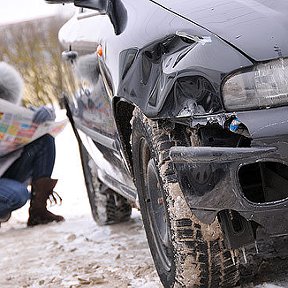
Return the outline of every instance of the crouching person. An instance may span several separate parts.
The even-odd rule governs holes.
[[[0,158],[0,223],[6,221],[10,218],[11,212],[25,205],[30,195],[30,201],[29,216],[27,226],[34,226],[40,224],[44,224],[55,221],[58,222],[65,220],[62,216],[54,214],[47,210],[47,199],[57,202],[57,198],[61,202],[61,197],[53,190],[57,182],[57,179],[51,179],[51,177],[55,162],[55,142],[53,136],[46,134],[23,147],[23,149],[12,152]],[[22,96],[23,80],[19,73],[11,66],[4,62],[0,62],[0,98],[15,104],[16,105],[20,104]],[[46,121],[51,121],[55,120],[55,116],[54,111],[44,106],[42,106],[34,112],[33,122],[39,124]],[[31,183],[31,196],[26,186]]]

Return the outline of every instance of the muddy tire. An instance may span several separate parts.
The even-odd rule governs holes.
[[[157,271],[164,287],[200,287],[205,288],[234,287],[239,279],[239,263],[236,255],[225,248],[221,229],[217,219],[210,225],[201,223],[194,215],[188,207],[180,188],[168,152],[172,146],[187,144],[177,129],[164,129],[154,121],[147,119],[139,110],[135,109],[132,121],[132,151],[135,181],[138,192],[141,211],[147,238]]]
[[[97,175],[97,169],[95,164],[93,160],[88,153],[82,143],[80,149],[81,159],[83,170],[84,177],[89,200],[90,205],[93,218],[98,225],[105,225],[114,224],[127,221],[130,219],[132,208],[127,199],[120,195],[100,181]]]

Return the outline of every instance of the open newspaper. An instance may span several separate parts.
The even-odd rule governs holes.
[[[0,99],[0,157],[20,148],[27,144],[44,135],[48,133],[55,136],[63,130],[69,120],[66,119],[60,121],[44,122],[39,125],[32,123],[34,112],[26,108],[18,106],[2,99]]]

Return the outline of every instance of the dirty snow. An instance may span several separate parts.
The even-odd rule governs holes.
[[[143,288],[162,288],[152,261],[146,240],[139,211],[134,210],[130,221],[122,224],[102,227],[97,226],[92,219],[83,179],[76,143],[72,134],[71,126],[67,127],[56,139],[57,149],[57,160],[53,176],[60,179],[55,190],[59,192],[63,198],[62,206],[49,208],[52,212],[61,214],[66,218],[66,222],[38,226],[31,228],[26,227],[28,205],[14,212],[9,222],[3,223],[0,229],[0,242],[1,246],[0,255],[0,288],[36,287],[51,288],[97,287],[102,288],[124,288],[128,287]],[[248,284],[242,287],[273,288],[279,288],[288,287],[288,278],[270,282],[265,277],[261,285]]]

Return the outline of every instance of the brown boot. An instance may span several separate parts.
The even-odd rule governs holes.
[[[29,216],[27,224],[29,226],[34,226],[40,224],[46,224],[50,222],[56,221],[57,222],[64,221],[63,217],[59,215],[56,215],[47,210],[46,206],[47,204],[47,200],[51,197],[56,203],[56,199],[53,190],[56,185],[58,180],[46,177],[35,180],[37,181],[32,182],[31,201],[30,200]],[[60,200],[63,200],[60,198],[59,196]]]

